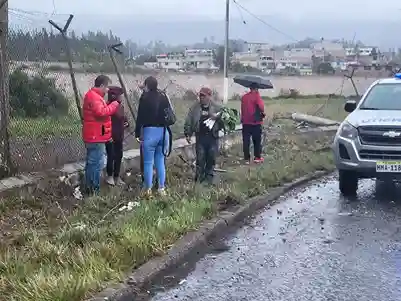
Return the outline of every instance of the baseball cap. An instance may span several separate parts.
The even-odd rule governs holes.
[[[211,89],[206,87],[202,87],[199,92],[199,96],[200,95],[212,96],[212,91]]]

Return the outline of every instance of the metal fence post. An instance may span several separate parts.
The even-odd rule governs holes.
[[[72,62],[72,56],[70,47],[68,39],[67,32],[69,26],[74,16],[71,13],[66,23],[63,28],[57,25],[54,21],[50,20],[49,21],[49,22],[52,26],[58,30],[64,39],[66,47],[67,56],[67,60],[69,68],[69,71],[71,79],[77,108],[81,121],[82,123],[83,119],[81,105],[80,95],[78,90],[74,72]]]
[[[123,90],[124,96],[126,100],[134,121],[136,121],[136,115],[135,110],[128,96],[128,93],[124,82],[116,61],[114,55],[113,51],[117,53],[122,54],[122,52],[119,48],[124,44],[120,43],[119,44],[109,45],[108,48],[111,60],[113,64],[116,73],[120,84]]]
[[[7,50],[8,28],[8,0],[3,0],[0,4],[0,111],[0,123],[1,127],[0,134],[0,179],[11,175],[14,171],[12,164],[10,151],[9,130],[9,117],[10,111],[9,88],[9,62]]]

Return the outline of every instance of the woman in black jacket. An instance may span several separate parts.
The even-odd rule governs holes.
[[[165,94],[158,90],[158,83],[155,77],[149,76],[144,83],[144,91],[140,98],[136,123],[135,136],[138,141],[142,143],[143,151],[143,164],[144,168],[143,173],[145,195],[151,196],[151,189],[153,185],[153,167],[155,164],[158,186],[158,191],[161,195],[165,195],[165,181],[166,177],[165,160],[165,152],[169,147],[169,137],[170,135],[165,122],[165,112],[169,107],[169,102]],[[142,141],[139,140],[142,135]]]

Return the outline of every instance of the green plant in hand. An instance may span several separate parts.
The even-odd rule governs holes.
[[[221,119],[224,125],[224,128],[226,132],[230,132],[235,130],[236,126],[239,124],[240,120],[238,110],[237,110],[233,108],[223,107],[221,111]]]

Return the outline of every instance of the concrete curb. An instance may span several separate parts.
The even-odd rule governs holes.
[[[141,266],[130,275],[124,283],[112,288],[108,288],[95,297],[87,301],[127,301],[134,300],[136,294],[154,280],[161,274],[167,270],[179,264],[187,256],[200,247],[206,244],[211,238],[220,236],[236,223],[255,213],[289,191],[300,186],[329,174],[333,172],[331,171],[317,171],[299,178],[291,182],[270,190],[267,194],[258,196],[250,199],[245,204],[240,206],[234,211],[224,211],[220,213],[218,217],[206,221],[201,224],[198,230],[187,234],[173,245],[166,255],[152,259]]]

